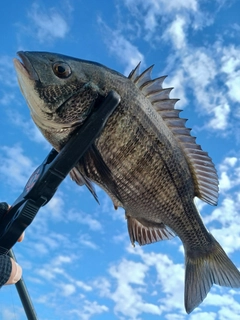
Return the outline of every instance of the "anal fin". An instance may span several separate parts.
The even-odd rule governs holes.
[[[133,246],[134,246],[135,241],[136,241],[141,245],[149,244],[155,242],[163,240],[172,239],[175,235],[175,233],[168,227],[165,224],[161,223],[153,223],[148,221],[144,219],[137,219],[132,217],[127,214],[126,215],[127,222],[128,226],[128,229],[130,240]]]

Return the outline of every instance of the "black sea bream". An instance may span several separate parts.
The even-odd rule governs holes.
[[[175,235],[179,236],[185,249],[185,307],[188,314],[201,303],[214,283],[221,286],[240,287],[240,273],[211,234],[206,229],[193,201],[195,195],[210,204],[216,205],[218,196],[218,180],[215,168],[207,153],[203,151],[190,134],[190,129],[185,128],[186,120],[179,118],[179,110],[174,109],[176,100],[169,98],[170,89],[162,89],[163,77],[151,79],[152,66],[140,74],[138,65],[130,74],[128,78],[100,64],[53,53],[37,52],[18,52],[22,61],[14,60],[20,86],[29,106],[33,120],[46,138],[56,150],[60,150],[78,127],[82,125],[94,106],[111,90],[115,90],[121,97],[121,102],[107,122],[103,132],[76,167],[70,172],[71,178],[81,185],[86,184],[94,195],[93,181],[106,191],[113,201],[115,207],[123,207],[125,211],[130,239],[133,244],[137,242],[142,245],[170,238]]]

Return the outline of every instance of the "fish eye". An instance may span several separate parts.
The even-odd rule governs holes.
[[[68,78],[71,74],[71,69],[69,65],[67,63],[63,62],[58,62],[54,63],[52,67],[53,69],[54,74],[58,77],[64,79],[64,78]]]

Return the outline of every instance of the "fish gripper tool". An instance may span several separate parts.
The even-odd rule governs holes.
[[[101,133],[108,119],[120,102],[120,97],[115,91],[111,91],[98,105],[95,105],[91,112],[81,127],[76,129],[73,135],[59,153],[54,149],[52,149],[41,165],[35,170],[29,179],[23,191],[4,216],[0,217],[0,255],[7,254],[17,241],[23,232],[32,222],[40,208],[46,204],[52,198],[60,184],[65,178],[73,167],[78,163],[81,158]]]

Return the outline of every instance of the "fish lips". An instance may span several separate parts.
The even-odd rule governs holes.
[[[25,52],[21,51],[17,52],[17,53],[21,60],[21,61],[17,59],[14,59],[14,64],[16,68],[17,69],[18,69],[26,76],[30,79],[36,81],[40,80],[39,79],[38,75],[34,69],[33,65],[32,64],[28,58]]]

